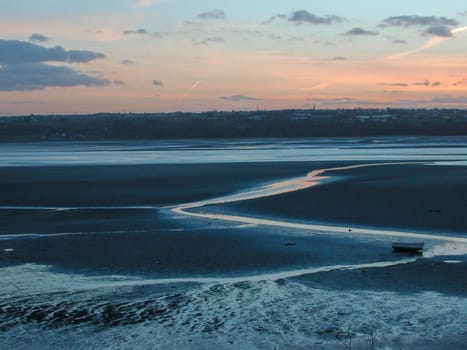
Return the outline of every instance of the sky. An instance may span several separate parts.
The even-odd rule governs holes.
[[[432,108],[436,107],[467,108],[467,2],[455,0],[398,0],[386,1],[360,0],[280,0],[52,0],[0,0],[0,115],[59,114],[110,112],[158,112],[228,110],[330,108]]]

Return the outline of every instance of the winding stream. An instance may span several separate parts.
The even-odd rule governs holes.
[[[399,162],[395,163],[384,163],[362,164],[331,168],[319,169],[310,172],[305,176],[286,180],[227,196],[184,204],[178,206],[172,209],[173,213],[212,220],[220,220],[244,224],[269,226],[303,230],[310,234],[320,234],[324,231],[328,234],[344,234],[348,237],[361,235],[372,236],[382,236],[407,239],[427,240],[445,244],[434,246],[423,255],[430,257],[440,255],[458,255],[467,254],[467,238],[451,235],[417,233],[397,230],[371,229],[355,227],[350,228],[340,226],[306,223],[302,223],[280,220],[259,218],[247,216],[220,214],[207,211],[209,206],[236,202],[273,196],[306,189],[320,185],[330,177],[325,175],[327,172],[349,170],[368,167],[398,165],[425,164],[417,162]],[[203,208],[203,212],[194,210]]]

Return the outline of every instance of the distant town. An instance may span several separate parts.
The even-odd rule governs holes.
[[[198,113],[175,112],[171,113],[103,113],[80,115],[37,115],[0,117],[0,142],[76,141],[97,140],[127,140],[197,138],[288,137],[341,137],[364,136],[430,136],[467,135],[467,110],[463,109],[350,109],[324,110],[302,110],[256,111],[214,111]]]

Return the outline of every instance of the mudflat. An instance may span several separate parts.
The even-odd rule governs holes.
[[[265,163],[190,164],[178,164],[82,166],[42,166],[0,167],[0,206],[50,206],[59,207],[84,206],[88,207],[115,206],[167,205],[184,203],[231,193],[260,182],[273,181],[277,179],[302,175],[317,165],[311,163],[295,162],[279,163],[278,162]]]
[[[351,227],[355,225],[362,227],[374,227],[392,229],[418,230],[430,232],[467,234],[467,171],[466,167],[406,164],[408,165],[387,165],[326,172],[324,176],[336,177],[336,181],[325,182],[321,185],[301,191],[292,192],[272,197],[261,198],[214,207],[218,211],[229,211],[247,213],[251,215],[266,217],[278,217],[322,223],[331,223]]]

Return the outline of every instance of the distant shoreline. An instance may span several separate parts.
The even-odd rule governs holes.
[[[291,110],[269,111],[247,111],[188,113],[179,112],[175,113],[104,113],[81,115],[34,115],[15,117],[0,117],[0,143],[9,142],[78,141],[92,141],[186,139],[235,138],[346,137],[421,136],[467,136],[467,110],[459,109],[417,109],[413,110],[399,109],[350,109],[346,110]]]

